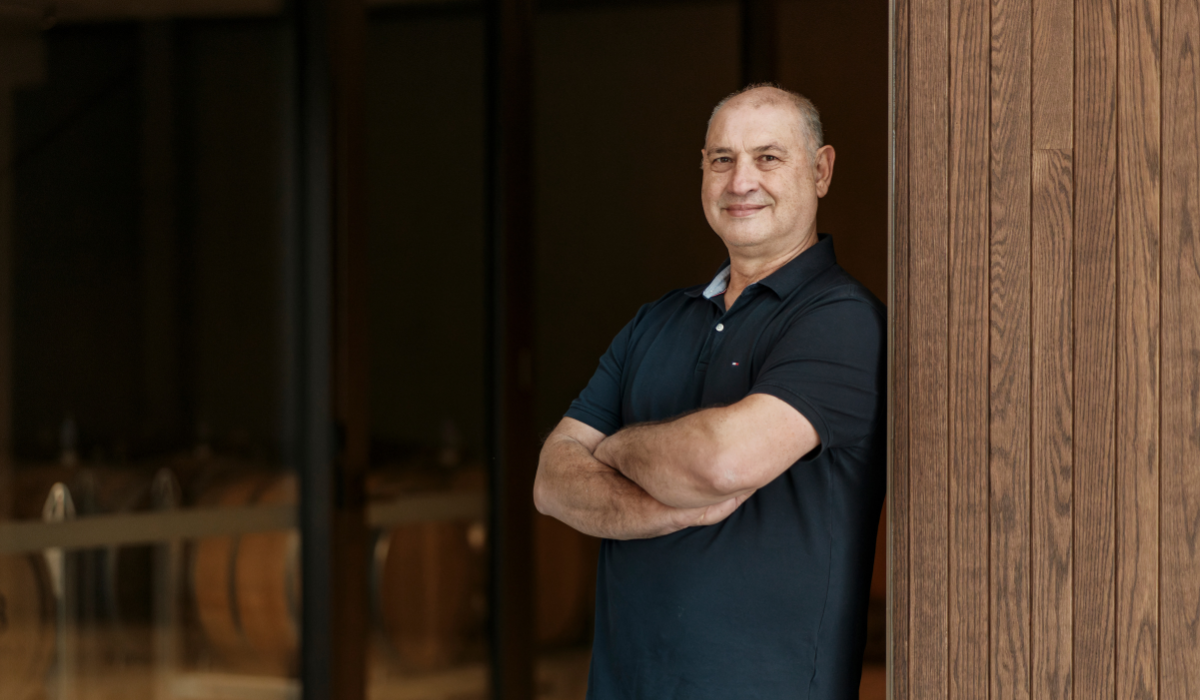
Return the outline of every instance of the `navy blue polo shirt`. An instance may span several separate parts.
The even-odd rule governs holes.
[[[643,307],[613,341],[591,381],[565,414],[608,434],[635,423],[668,419],[695,409],[734,403],[752,393],[771,394],[800,411],[816,429],[821,443],[722,522],[645,540],[603,541],[598,568],[594,648],[588,686],[588,700],[844,700],[858,695],[876,531],[885,490],[885,309],[871,293],[836,264],[831,238],[821,235],[818,242],[764,280],[747,287],[728,312],[724,304],[727,264],[710,284],[674,291]]]

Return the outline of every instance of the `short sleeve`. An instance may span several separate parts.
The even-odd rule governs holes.
[[[617,432],[624,424],[621,411],[622,401],[623,374],[627,361],[628,352],[635,327],[641,315],[640,311],[615,337],[601,359],[598,368],[578,398],[574,400],[565,415],[588,425],[607,435]]]
[[[806,458],[813,459],[824,450],[850,445],[874,434],[884,419],[886,368],[886,323],[882,311],[875,303],[856,294],[847,294],[822,301],[801,311],[770,350],[749,392],[772,395],[791,405],[808,419],[819,435],[821,446]]]

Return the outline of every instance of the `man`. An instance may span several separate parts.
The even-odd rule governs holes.
[[[595,637],[588,691],[589,700],[857,699],[875,535],[885,489],[885,315],[880,302],[836,264],[831,238],[816,233],[817,204],[830,187],[836,153],[823,143],[818,113],[804,97],[761,84],[733,94],[714,109],[702,154],[702,203],[708,222],[728,248],[729,260],[710,283],[675,291],[644,307],[613,341],[591,381],[544,444],[533,493],[538,509],[587,534],[603,538],[598,572]]]

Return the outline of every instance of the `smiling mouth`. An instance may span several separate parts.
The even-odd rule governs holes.
[[[767,205],[746,205],[734,205],[726,207],[725,211],[731,216],[739,218],[750,216],[765,208]]]

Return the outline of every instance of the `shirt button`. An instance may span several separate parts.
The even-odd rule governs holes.
[[[718,323],[716,327],[715,326],[715,330],[719,332],[724,330],[724,326],[722,323]]]

